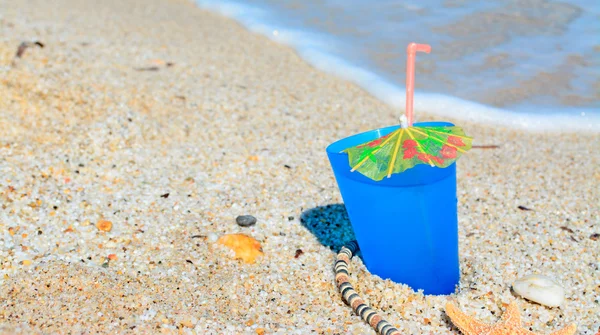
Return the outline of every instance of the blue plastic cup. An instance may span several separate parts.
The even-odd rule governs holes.
[[[398,125],[357,134],[337,141],[327,147],[327,153],[361,251],[363,259],[368,270],[382,278],[406,284],[416,291],[422,289],[425,294],[450,294],[454,292],[460,276],[459,268],[456,181],[456,168],[455,163],[446,168],[432,167],[426,164],[421,164],[378,182],[371,180],[357,171],[351,172],[347,155],[343,150],[383,136],[397,129]],[[417,127],[430,126],[454,126],[446,122],[426,122],[413,124]]]

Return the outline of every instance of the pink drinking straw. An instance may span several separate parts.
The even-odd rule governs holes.
[[[415,64],[415,58],[416,52],[421,51],[421,52],[430,53],[431,49],[431,45],[424,44],[410,43],[407,48],[407,59],[406,82],[406,111],[407,123],[408,127],[412,126],[414,117],[413,116],[413,106],[414,86]]]

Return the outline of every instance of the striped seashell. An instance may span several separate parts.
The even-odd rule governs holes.
[[[367,305],[354,289],[349,280],[349,262],[360,248],[355,240],[342,247],[337,256],[334,267],[335,273],[335,279],[339,290],[343,298],[354,310],[355,314],[359,316],[381,335],[401,335],[399,331],[395,328],[373,309]]]

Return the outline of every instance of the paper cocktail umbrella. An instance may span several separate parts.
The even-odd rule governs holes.
[[[386,177],[390,178],[392,174],[400,173],[419,164],[425,164],[442,168],[448,167],[453,163],[464,153],[470,149],[472,144],[472,138],[465,135],[463,130],[459,127],[453,126],[419,127],[413,125],[414,63],[417,50],[428,53],[432,50],[430,45],[410,43],[407,50],[406,99],[406,115],[401,116],[401,127],[386,135],[371,141],[343,150],[348,154],[351,171],[358,171],[372,180],[379,181]]]

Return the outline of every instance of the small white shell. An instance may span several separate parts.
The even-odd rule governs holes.
[[[528,275],[515,281],[512,286],[515,293],[527,299],[540,304],[551,307],[556,307],[562,304],[564,300],[564,289],[549,277],[544,275]]]
[[[218,240],[219,236],[217,233],[211,232],[207,234],[207,237],[208,241],[212,242],[216,242]]]

